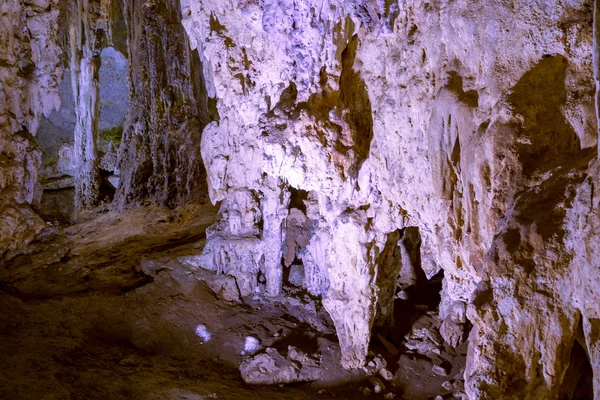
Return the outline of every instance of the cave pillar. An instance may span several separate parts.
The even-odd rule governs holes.
[[[334,223],[332,229],[332,238],[327,259],[327,271],[329,282],[329,287],[323,297],[323,305],[333,320],[340,343],[342,358],[341,362],[343,367],[349,369],[363,366],[367,355],[371,329],[375,316],[375,311],[377,292],[375,281],[376,277],[376,268],[372,251],[374,247],[364,243],[365,227],[360,218],[344,217]]]
[[[110,37],[110,25],[109,20],[110,0],[101,0],[98,5],[88,0],[79,0],[72,5],[71,14],[71,23],[69,31],[70,41],[70,63],[73,93],[75,105],[76,121],[74,135],[74,155],[76,168],[75,185],[75,203],[78,209],[84,209],[95,205],[99,198],[99,160],[96,145],[98,130],[98,124],[99,106],[98,73],[100,65],[100,47],[103,36]]]
[[[262,213],[263,217],[262,242],[264,247],[264,254],[265,260],[264,265],[266,280],[266,293],[270,296],[278,296],[281,292],[283,276],[282,264],[283,250],[283,243],[285,239],[285,222],[289,211],[290,193],[282,184],[273,178],[269,177],[263,191],[264,198],[261,202]]]

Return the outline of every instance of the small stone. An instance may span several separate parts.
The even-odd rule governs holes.
[[[375,363],[375,367],[379,370],[379,369],[387,367],[387,361],[380,355],[376,355],[378,356],[374,357],[373,362]]]
[[[195,330],[196,336],[200,337],[201,343],[205,343],[209,341],[210,340],[212,335],[211,334],[208,330],[206,326],[202,324],[200,324],[196,326]]]
[[[390,400],[394,399],[396,396],[396,394],[391,392],[390,392],[385,395],[384,396],[385,399]]]
[[[444,383],[443,381],[442,387],[447,390],[450,391],[453,389],[453,386],[451,382],[449,381],[445,381]]]
[[[385,386],[381,380],[377,378],[373,377],[371,377],[370,376],[369,381],[373,386],[373,392],[376,394],[378,394],[385,390]]]
[[[439,396],[436,396],[435,400],[444,400],[442,396],[438,395]]]
[[[233,302],[241,302],[240,293],[236,281],[234,277],[228,275],[224,275],[215,279],[211,282],[207,282],[211,288],[217,295],[220,298],[226,301]]]
[[[396,294],[396,298],[402,300],[408,300],[409,296],[407,292],[405,290],[401,290]]]
[[[244,349],[242,353],[242,355],[255,353],[260,347],[260,343],[259,340],[251,336],[247,336],[245,340]]]
[[[118,188],[120,181],[120,177],[115,175],[112,175],[108,177],[108,181],[112,184],[115,189]]]
[[[393,374],[388,370],[385,368],[383,368],[379,370],[379,373],[380,375],[384,380],[389,381],[393,378]]]
[[[440,365],[434,365],[432,368],[432,372],[437,375],[440,376],[448,376],[449,373],[446,368]]]
[[[293,285],[299,287],[304,287],[305,276],[304,267],[302,264],[292,264],[290,267],[288,282]]]
[[[362,391],[363,395],[366,396],[370,396],[372,393],[373,392],[371,388],[367,387],[365,387]]]

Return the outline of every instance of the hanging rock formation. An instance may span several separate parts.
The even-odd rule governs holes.
[[[69,29],[70,47],[70,66],[75,107],[76,121],[74,135],[74,163],[76,167],[75,186],[75,205],[81,209],[89,208],[97,204],[99,197],[100,178],[99,171],[99,158],[97,148],[99,104],[98,74],[100,66],[100,52],[106,40],[111,41],[111,32],[112,22],[110,14],[112,0],[101,0],[97,1],[79,0],[70,7],[70,25]]]
[[[570,291],[594,272],[593,217],[585,217],[593,208],[593,178],[587,166],[597,152],[597,121],[594,109],[595,86],[592,59],[592,1],[575,1],[495,3],[402,1],[206,2],[182,0],[183,22],[192,44],[203,56],[210,96],[216,96],[219,120],[207,125],[202,137],[202,153],[208,173],[210,200],[221,202],[223,218],[210,232],[202,263],[208,267],[235,276],[247,293],[261,291],[259,276],[266,276],[266,294],[276,295],[281,284],[280,249],[290,249],[286,227],[290,193],[307,193],[303,202],[309,243],[296,250],[304,265],[306,288],[319,295],[336,325],[346,368],[363,364],[381,293],[391,291],[377,282],[393,254],[398,230],[412,225],[420,230],[422,268],[429,278],[443,268],[445,275],[441,312],[447,341],[455,343],[465,324],[465,311],[473,325],[466,379],[469,398],[557,398],[580,319],[590,354],[594,358],[594,319],[599,317],[596,306],[585,308]],[[591,284],[586,297],[598,299],[598,289]],[[594,359],[596,387],[600,389],[600,372]],[[578,256],[588,260],[577,264],[585,278],[573,267]]]
[[[358,368],[365,364],[372,326],[393,324],[393,301],[398,291],[414,283],[421,272],[429,279],[444,270],[440,334],[447,343],[456,347],[470,331],[465,390],[469,399],[569,399],[585,357],[592,369],[595,397],[600,399],[600,241],[598,138],[598,7],[590,0],[512,1],[252,0],[125,0],[121,3],[128,41],[130,100],[118,162],[121,178],[116,198],[116,209],[147,203],[173,206],[204,201],[206,181],[211,202],[220,204],[222,218],[207,231],[208,240],[201,254],[181,256],[181,263],[221,272],[238,300],[233,278],[241,296],[281,296],[285,278],[321,299],[335,326],[345,368]],[[58,82],[62,75],[59,27],[69,26],[69,56],[76,117],[74,152],[76,202],[82,209],[98,203],[100,161],[97,148],[99,54],[110,42],[117,1],[5,0],[0,11],[0,255],[32,240],[45,224],[32,210],[41,197],[37,177],[41,156],[34,137],[40,117],[59,107]],[[115,169],[117,151],[113,148],[104,163]]]

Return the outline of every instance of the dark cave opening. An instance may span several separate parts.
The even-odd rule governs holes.
[[[442,282],[444,278],[444,271],[440,270],[437,274],[428,279],[421,265],[421,239],[418,227],[408,227],[388,234],[388,240],[379,258],[378,286],[384,289],[380,291],[380,302],[378,306],[378,313],[373,330],[371,345],[374,349],[390,351],[389,343],[401,350],[406,337],[415,327],[419,326],[419,321],[432,315],[438,315],[441,300]]]
[[[560,400],[591,400],[594,398],[593,383],[593,371],[587,354],[585,340],[583,336],[583,329],[580,321],[577,338],[574,340],[569,359],[569,364],[564,376],[560,391]]]
[[[441,270],[429,280],[421,270],[422,274],[418,274],[417,283],[404,289],[404,298],[397,298],[394,302],[394,324],[387,332],[387,336],[391,339],[398,342],[410,331],[415,321],[428,312],[437,312],[441,299],[442,282],[444,278],[444,272]]]
[[[282,254],[283,276],[283,285],[290,287],[300,288],[305,286],[305,272],[303,263],[300,254],[303,248],[308,245],[310,236],[311,222],[307,217],[307,208],[306,203],[309,198],[309,192],[299,189],[293,187],[289,187],[290,195],[290,199],[288,208],[289,212],[286,222],[286,239],[283,245]]]
[[[72,85],[72,71],[67,66],[59,86],[61,105],[59,109],[51,112],[48,117],[41,120],[36,139],[42,153],[42,163],[39,174],[39,182],[43,189],[38,207],[39,214],[47,221],[55,224],[68,225],[74,223],[77,218],[75,199],[75,188],[78,177],[75,157],[76,151],[74,134],[77,122],[76,107]],[[98,82],[97,136],[94,144],[98,162],[99,200],[101,204],[108,204],[112,202],[119,183],[119,173],[117,163],[117,154],[123,134],[123,126],[129,105],[128,57],[116,48],[108,46],[100,52],[100,65],[97,78]],[[124,41],[116,34],[115,40],[118,44]]]

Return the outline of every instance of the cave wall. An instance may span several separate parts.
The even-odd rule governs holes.
[[[595,169],[587,167],[597,155],[594,66],[592,61],[594,4],[590,1],[442,2],[412,1],[200,1],[181,0],[184,26],[192,44],[202,55],[209,94],[216,97],[219,119],[206,126],[202,138],[202,155],[207,169],[210,199],[220,202],[223,219],[211,228],[201,263],[209,268],[236,276],[241,291],[279,295],[282,282],[281,250],[289,239],[290,215],[299,211],[290,205],[290,193],[307,192],[305,215],[309,242],[296,251],[304,264],[308,291],[323,296],[323,303],[336,325],[346,367],[358,367],[364,362],[380,290],[389,292],[377,278],[388,236],[407,226],[418,227],[421,236],[422,266],[429,278],[443,267],[445,276],[441,313],[445,340],[452,341],[453,327],[463,322],[465,312],[473,325],[465,379],[469,398],[557,399],[578,325],[582,322],[595,376],[596,397],[600,388],[600,365],[597,360],[597,277]]]
[[[41,195],[41,188],[37,182],[38,169],[41,162],[41,153],[34,139],[41,115],[47,115],[59,106],[58,83],[62,74],[60,59],[61,50],[57,44],[59,9],[57,0],[37,0],[33,1],[7,0],[0,7],[0,254],[17,248],[30,241],[43,228],[44,223],[33,211],[30,205],[38,203]]]
[[[172,0],[143,1],[139,0],[124,0],[123,13],[127,28],[128,48],[130,64],[130,106],[125,124],[123,142],[120,150],[119,167],[121,177],[116,199],[117,207],[148,203],[174,206],[192,202],[203,202],[206,198],[206,176],[200,155],[200,139],[204,126],[209,122],[208,103],[203,77],[202,65],[197,53],[191,49],[181,23],[180,2]]]
[[[399,231],[418,228],[422,267],[428,278],[445,269],[441,309],[443,337],[452,344],[465,326],[465,314],[472,324],[465,386],[470,399],[557,399],[564,395],[563,381],[575,343],[583,347],[593,369],[595,398],[600,398],[599,217],[598,126],[596,108],[598,73],[595,10],[591,0],[484,2],[457,0],[452,2],[351,0],[258,1],[124,0],[122,4],[129,46],[130,102],[119,160],[121,179],[115,202],[118,207],[149,203],[173,206],[204,200],[206,180],[211,202],[221,202],[222,219],[208,230],[208,240],[199,262],[202,266],[235,276],[242,294],[281,295],[285,266],[299,259],[304,265],[306,290],[321,297],[336,326],[346,368],[360,367],[365,361],[372,324],[389,321],[390,301],[396,282],[385,278],[403,254],[394,252],[394,245],[404,246]],[[69,51],[76,116],[77,204],[92,207],[98,200],[97,106],[98,51],[111,42],[112,1],[76,2],[7,0],[0,8],[0,254],[30,241],[45,225],[31,208],[39,199],[38,169],[42,158],[34,138],[41,115],[59,107],[58,83],[62,75],[60,46]],[[61,26],[70,27],[66,40],[58,37]]]

